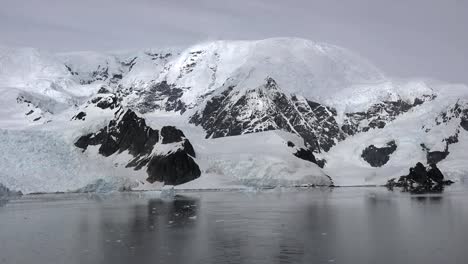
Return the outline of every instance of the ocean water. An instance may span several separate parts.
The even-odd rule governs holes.
[[[82,194],[54,194],[27,196],[0,203],[0,263],[14,264],[29,263],[110,263],[114,264],[125,263],[354,263],[468,263],[468,188],[453,186],[438,194],[414,195],[378,188],[290,189],[247,192],[222,191],[216,192],[179,192],[173,197],[162,196],[157,192],[133,193],[116,193],[104,195]]]

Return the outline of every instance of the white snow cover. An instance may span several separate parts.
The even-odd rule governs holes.
[[[442,94],[434,100],[423,104],[416,107],[408,113],[399,117],[394,121],[382,129],[372,129],[368,132],[349,137],[337,145],[324,155],[328,162],[324,170],[327,174],[331,175],[336,183],[340,185],[365,185],[384,184],[387,180],[408,174],[410,167],[414,167],[416,163],[426,161],[426,153],[419,144],[423,143],[433,151],[444,151],[446,143],[441,140],[455,134],[456,129],[459,125],[460,120],[455,120],[446,125],[436,126],[432,125],[438,115],[449,108],[454,106],[459,100],[454,98],[449,90],[446,95]],[[459,129],[459,142],[449,146],[449,155],[447,159],[441,161],[438,165],[445,175],[454,180],[465,181],[468,174],[467,157],[466,150],[468,146],[468,132],[463,129]],[[371,144],[381,147],[391,140],[395,140],[397,147],[396,151],[392,153],[389,162],[380,168],[374,168],[361,158],[362,151]],[[432,128],[426,133],[424,127]]]
[[[302,139],[292,134],[280,131],[269,131],[259,133],[213,139],[207,139],[199,141],[194,141],[194,146],[197,151],[197,160],[203,171],[202,176],[198,179],[180,186],[177,188],[202,188],[207,185],[213,188],[222,188],[226,186],[236,187],[243,185],[257,187],[292,186],[305,185],[330,185],[330,181],[316,164],[297,158],[293,155],[295,149],[287,147],[287,142],[292,141],[297,147],[303,147]]]
[[[318,101],[333,97],[344,88],[356,85],[373,84],[383,82],[387,79],[383,73],[364,59],[342,48],[324,43],[318,43],[307,40],[295,38],[275,38],[257,41],[219,41],[196,45],[189,48],[183,52],[174,60],[170,62],[171,66],[165,77],[170,83],[174,83],[182,87],[192,87],[189,92],[184,94],[184,102],[191,103],[199,96],[219,87],[230,78],[235,80],[241,87],[256,87],[262,85],[266,77],[273,77],[281,87],[285,87],[289,93],[298,94]],[[190,64],[194,64],[189,73],[181,76]]]
[[[127,185],[142,189],[160,188],[161,184],[147,184],[145,171],[135,171],[121,167],[129,157],[124,153],[106,158],[99,156],[96,149],[91,148],[84,153],[74,147],[73,142],[81,135],[95,131],[105,126],[114,113],[99,109],[87,109],[86,121],[70,121],[71,117],[85,108],[83,104],[104,85],[111,90],[116,89],[108,80],[95,80],[95,73],[107,69],[108,78],[121,74],[120,85],[143,91],[153,84],[164,80],[183,89],[182,101],[192,108],[183,115],[161,112],[150,113],[144,116],[150,125],[157,129],[165,125],[175,125],[183,131],[194,146],[202,173],[201,178],[175,188],[236,188],[248,186],[264,186],[310,184],[327,184],[329,174],[337,185],[382,184],[389,178],[406,174],[409,167],[426,158],[420,146],[423,142],[433,149],[443,149],[440,139],[452,135],[454,123],[444,127],[436,127],[427,134],[421,127],[430,124],[439,113],[456,103],[458,99],[468,98],[468,88],[464,85],[454,85],[425,80],[392,80],[366,60],[341,47],[295,38],[275,38],[255,41],[218,41],[199,44],[186,48],[170,48],[107,53],[81,52],[54,54],[31,48],[16,48],[0,47],[0,168],[0,183],[11,189],[27,192],[71,191],[91,184],[102,185],[100,179],[114,187]],[[263,85],[267,77],[272,77],[286,94],[299,94],[308,99],[336,108],[339,116],[338,122],[342,122],[346,112],[364,111],[371,105],[380,101],[401,99],[411,103],[421,95],[437,95],[435,99],[416,107],[381,129],[355,135],[339,143],[327,153],[320,154],[328,161],[325,169],[321,170],[316,165],[292,156],[294,149],[286,147],[286,141],[293,141],[297,147],[303,146],[302,140],[288,133],[275,131],[215,139],[205,139],[201,128],[188,124],[188,117],[203,101],[202,97],[211,92],[219,92],[229,84],[237,85],[235,89],[251,89]],[[468,146],[467,132],[461,129],[458,143],[450,145],[450,156],[439,164],[442,170],[455,179],[462,179],[468,172],[465,153]],[[371,144],[382,145],[394,139],[398,147],[388,163],[380,168],[371,168],[360,156],[364,148]],[[32,103],[16,103],[20,95]]]

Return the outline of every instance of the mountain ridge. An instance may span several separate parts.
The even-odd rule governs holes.
[[[158,124],[157,129],[167,126],[175,126],[183,132],[198,154],[194,161],[201,170],[200,178],[182,185],[200,188],[208,186],[223,188],[227,186],[326,185],[331,183],[327,175],[337,184],[370,184],[383,183],[386,179],[404,174],[408,167],[419,161],[426,161],[427,155],[445,150],[447,139],[453,139],[439,164],[452,177],[462,177],[468,170],[463,164],[463,154],[460,149],[468,143],[463,115],[455,115],[449,120],[433,123],[420,121],[420,119],[433,120],[456,106],[464,114],[468,91],[465,85],[436,84],[419,80],[405,81],[391,79],[366,60],[343,48],[296,38],[276,38],[256,41],[220,41],[198,44],[185,49],[167,48],[133,52],[111,53],[85,52],[51,54],[29,49],[0,48],[0,102],[7,107],[0,110],[0,131],[26,130],[31,132],[50,131],[73,148],[73,143],[82,136],[98,131],[112,120],[118,105],[135,111],[150,124]],[[90,146],[81,156],[84,160],[96,158],[115,168],[111,174],[119,175],[120,182],[133,182],[132,188],[159,188],[158,183],[145,183],[146,175],[138,172],[129,172],[125,167],[129,159],[126,152],[101,158],[96,148]],[[374,158],[361,156],[365,149],[377,150],[392,141],[392,153],[380,158],[376,168],[365,161]],[[9,175],[0,175],[0,182],[10,189],[23,190],[25,183]],[[7,141],[1,141],[5,150],[11,148]],[[8,173],[15,171],[9,161]],[[306,159],[297,158],[296,153],[302,153]],[[4,132],[5,138],[13,138],[12,134]],[[4,159],[13,160],[9,155],[3,153]],[[265,135],[264,143],[259,135]],[[23,142],[18,137],[14,142]]]

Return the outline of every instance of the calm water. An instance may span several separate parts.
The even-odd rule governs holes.
[[[214,192],[180,193],[173,199],[160,199],[157,193],[97,195],[41,195],[0,203],[0,263],[16,264],[27,263],[139,263],[360,263],[468,263],[468,193],[465,188],[447,189],[442,195],[414,196],[377,188],[338,188],[333,190],[327,189],[291,190],[282,192],[275,190],[252,193],[240,192]]]

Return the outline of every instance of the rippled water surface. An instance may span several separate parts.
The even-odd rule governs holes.
[[[160,199],[159,193],[132,193],[101,195],[49,195],[27,196],[14,200],[0,202],[0,263],[16,264],[25,263],[139,263],[360,263],[468,263],[468,191],[464,188],[449,188],[443,194],[415,196],[378,188],[338,188],[332,189],[275,190],[256,192],[207,192],[179,193],[172,199]]]

